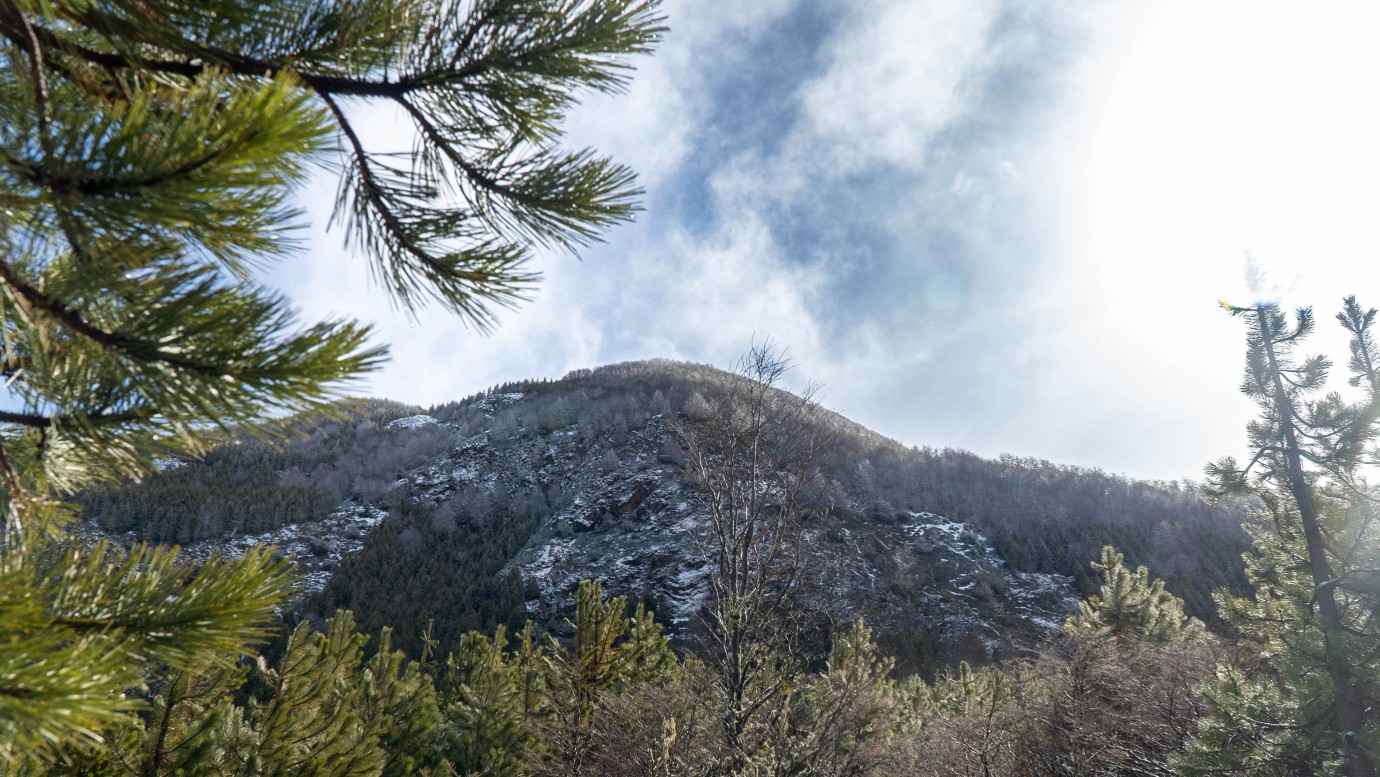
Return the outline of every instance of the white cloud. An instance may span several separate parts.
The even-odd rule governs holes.
[[[816,166],[846,173],[877,163],[914,169],[923,167],[932,138],[968,110],[981,88],[981,76],[992,61],[987,42],[1001,6],[996,0],[937,0],[930,2],[897,2],[893,0],[872,0],[850,4],[850,15],[828,48],[826,72],[805,85],[800,96],[807,116],[802,129],[810,136],[801,156],[817,159]]]
[[[640,183],[654,191],[682,162],[697,141],[713,99],[711,76],[719,68],[756,66],[749,60],[752,42],[791,11],[797,0],[756,0],[747,4],[733,0],[673,0],[662,5],[670,29],[652,57],[639,57],[628,62],[637,68],[627,94],[591,95],[572,114],[568,125],[570,145],[594,147],[638,171]]]
[[[819,4],[682,0],[667,4],[672,30],[654,58],[639,59],[630,95],[592,98],[572,116],[572,145],[590,145],[639,169],[650,209],[579,261],[543,256],[536,265],[547,274],[534,300],[503,316],[494,336],[478,336],[439,311],[424,312],[415,327],[366,284],[361,262],[337,250],[339,235],[318,240],[311,257],[288,281],[312,317],[339,310],[377,321],[395,359],[371,384],[372,392],[424,404],[454,399],[503,380],[558,375],[576,367],[658,355],[727,364],[756,336],[773,336],[791,349],[802,377],[825,382],[825,402],[907,443],[966,446],[989,454],[1010,451],[1149,475],[1191,475],[1245,419],[1231,403],[1239,371],[1240,333],[1212,307],[1217,296],[1240,286],[1241,249],[1255,247],[1267,266],[1304,247],[1380,266],[1354,229],[1375,206],[1376,125],[1358,112],[1354,81],[1377,64],[1359,53],[1269,59],[1291,25],[1272,27],[1256,11],[1158,5],[1089,14],[1108,3],[866,0],[821,10]],[[787,74],[759,55],[781,24],[828,25],[807,70]],[[772,139],[728,137],[710,122],[747,102]],[[1235,45],[1235,13],[1261,38],[1242,62],[1214,61],[1208,54]],[[753,105],[728,88],[762,88],[759,76],[790,87],[783,105]],[[1053,38],[1073,46],[1086,23],[1107,43],[1086,57],[1047,50]],[[1301,100],[1306,113],[1331,111],[1327,121],[1290,118],[1294,109],[1269,100]],[[1003,81],[1013,70],[1035,71],[1042,78]]]
[[[673,264],[678,278],[658,272],[640,279],[643,287],[658,288],[663,314],[652,328],[680,333],[680,351],[687,353],[732,354],[743,349],[755,332],[789,339],[794,343],[813,343],[819,338],[814,313],[818,296],[827,281],[821,269],[784,262],[767,226],[752,214],[743,214],[742,218],[726,224],[710,239],[699,239],[685,233],[676,234],[670,246],[678,258]]]

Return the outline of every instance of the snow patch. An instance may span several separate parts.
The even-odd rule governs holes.
[[[289,524],[271,531],[241,536],[226,540],[208,540],[186,544],[181,548],[181,557],[201,563],[220,552],[238,556],[255,545],[270,545],[296,560],[301,580],[301,590],[315,593],[323,588],[336,565],[346,556],[356,554],[362,549],[365,536],[387,518],[388,512],[372,505],[348,501],[322,520]]]
[[[437,424],[439,423],[437,419],[429,415],[422,414],[396,419],[386,424],[385,429],[393,430],[398,429],[409,430]]]

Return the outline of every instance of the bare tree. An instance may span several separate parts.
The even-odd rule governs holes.
[[[795,395],[777,388],[791,364],[773,342],[766,341],[755,345],[740,359],[731,378],[705,394],[694,395],[673,428],[684,451],[686,469],[698,487],[709,521],[694,533],[709,570],[709,590],[704,612],[706,642],[703,659],[716,679],[730,771],[741,772],[765,746],[773,728],[781,724],[792,685],[804,670],[803,623],[797,607],[803,588],[802,522],[820,508],[813,496],[822,489],[821,465],[832,426],[814,399],[815,387]]]

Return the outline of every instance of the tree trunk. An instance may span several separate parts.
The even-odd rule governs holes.
[[[1286,462],[1289,488],[1300,512],[1314,585],[1314,594],[1322,621],[1324,642],[1324,660],[1330,679],[1334,682],[1336,708],[1342,728],[1346,752],[1346,773],[1352,777],[1377,777],[1376,766],[1357,738],[1367,721],[1364,702],[1356,686],[1353,668],[1333,654],[1334,642],[1343,635],[1343,626],[1335,598],[1334,574],[1327,557],[1316,505],[1302,466],[1295,424],[1295,412],[1278,365],[1274,345],[1274,335],[1266,309],[1256,308],[1261,327],[1262,340],[1273,380],[1280,427],[1279,436]]]

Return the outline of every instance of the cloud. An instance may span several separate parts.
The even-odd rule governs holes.
[[[1031,385],[1047,384],[1046,399],[1062,390],[1037,367],[1051,351],[1043,339],[1061,320],[1045,296],[1052,240],[1040,212],[1056,194],[1044,137],[1031,131],[1061,105],[1050,97],[1070,56],[1062,49],[1077,21],[1062,3],[871,0],[841,5],[814,0],[738,3],[727,0],[669,2],[671,32],[655,57],[639,60],[629,95],[590,97],[570,118],[571,146],[591,146],[637,168],[648,191],[645,212],[575,260],[543,255],[534,265],[547,275],[532,301],[502,315],[495,335],[478,336],[439,311],[424,311],[413,324],[368,286],[358,260],[337,249],[339,236],[316,240],[308,261],[284,278],[311,316],[346,310],[378,323],[381,340],[393,343],[393,361],[368,387],[374,393],[423,404],[453,400],[504,380],[559,376],[571,368],[660,355],[727,365],[757,336],[781,340],[799,364],[798,377],[823,381],[825,403],[904,442],[1038,453],[1022,444],[1051,434],[1026,405]],[[313,219],[329,196],[312,191]],[[395,130],[381,117],[379,136]]]
[[[636,169],[642,184],[655,192],[684,164],[705,131],[714,107],[713,81],[727,71],[754,66],[750,53],[755,42],[801,4],[796,0],[760,0],[746,4],[732,0],[672,0],[662,5],[670,29],[653,56],[628,60],[636,68],[627,94],[590,94],[570,116],[567,126],[570,145],[595,147]]]
[[[987,43],[1001,7],[995,0],[940,0],[925,3],[870,0],[849,5],[849,15],[828,47],[824,72],[804,85],[800,96],[805,114],[796,158],[819,160],[815,166],[827,168],[838,174],[847,174],[877,163],[911,169],[922,169],[935,136],[969,111],[983,89],[983,77],[992,64],[992,52]]]

